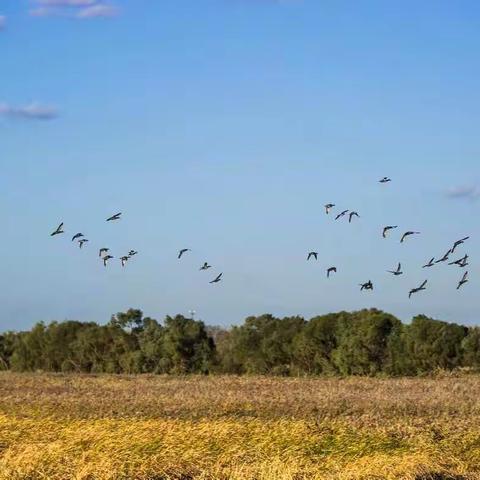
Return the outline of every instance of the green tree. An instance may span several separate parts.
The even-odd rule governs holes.
[[[402,326],[400,321],[391,315],[375,309],[365,310],[342,316],[339,322],[338,348],[333,352],[333,360],[340,373],[344,375],[375,375],[382,372],[389,359],[389,336]]]
[[[165,322],[164,328],[163,345],[165,357],[162,368],[172,373],[208,373],[215,357],[215,346],[212,338],[208,336],[203,322],[186,318],[180,314],[173,317],[167,316]]]

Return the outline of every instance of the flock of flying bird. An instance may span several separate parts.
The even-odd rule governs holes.
[[[421,268],[428,268],[432,267],[436,264],[448,261],[452,255],[460,245],[464,244],[469,238],[468,236],[454,242],[451,248],[440,258],[436,260],[434,256]],[[361,218],[357,211],[344,210],[334,217],[336,221],[348,214],[350,224],[352,221],[353,217]],[[461,268],[468,267],[468,260],[469,256],[466,253],[463,257],[448,263],[448,265],[455,265]],[[413,295],[421,291],[426,290],[427,280],[425,280],[419,287],[413,288],[409,291],[409,299]],[[388,225],[383,228],[382,237],[387,239],[388,233],[392,230],[397,229],[398,225]],[[413,235],[419,235],[421,232],[413,231],[407,231],[401,236],[400,243],[404,243],[407,238]],[[359,285],[361,291],[374,289],[373,282],[370,280]],[[400,262],[395,270],[386,270],[394,276],[399,276],[403,274],[401,263]],[[457,290],[468,282],[468,271],[466,271],[458,283]],[[312,251],[307,254],[307,260],[313,259],[318,260],[318,252]],[[332,203],[327,203],[324,208],[328,216],[332,210],[336,205]],[[337,267],[331,267],[327,269],[327,279],[333,273],[337,272]],[[385,184],[391,182],[391,178],[384,177],[378,182]]]
[[[451,248],[439,259],[432,258],[421,268],[429,268],[439,263],[447,262],[459,246],[465,243],[469,238],[468,236],[454,242]],[[351,224],[353,217],[361,218],[357,211],[344,210],[334,217],[336,221],[347,215]],[[115,258],[109,253],[111,249],[103,247],[99,251],[99,256],[106,267],[109,260]],[[448,263],[448,265],[455,265],[461,268],[467,267],[469,257],[466,253],[463,257]],[[82,233],[76,233],[72,238],[72,242],[76,240],[81,248],[89,241]],[[125,267],[128,260],[135,256],[138,252],[134,250],[130,250],[127,255],[120,257],[122,267]],[[426,290],[427,279],[418,287],[412,288],[409,293],[409,299],[412,295],[421,291]],[[382,234],[383,238],[387,238],[388,234],[391,230],[397,229],[398,225],[388,225],[383,228]],[[361,291],[374,289],[373,282],[370,280],[359,285]],[[395,270],[388,270],[387,272],[395,276],[399,276],[403,274],[401,263],[400,262]],[[409,236],[421,234],[415,231],[407,231],[401,236],[400,243],[403,243]],[[458,283],[457,290],[468,282],[468,271],[466,271]],[[52,237],[64,233],[63,226],[63,221],[51,235]],[[122,213],[118,213],[106,219],[107,223],[120,220]],[[307,260],[313,259],[318,260],[318,252],[312,251],[307,254]],[[337,273],[337,268],[333,266],[327,269],[327,278],[330,278],[331,274]],[[329,203],[324,206],[328,216],[336,204]],[[223,273],[220,273],[209,283],[214,284],[222,280]],[[178,254],[178,259],[191,250],[188,248],[182,248]],[[201,271],[205,271],[211,268],[207,261],[200,268]],[[391,178],[383,177],[379,182],[383,184],[391,182]]]
[[[110,249],[105,247],[99,249],[99,253],[98,255],[103,262],[103,263],[106,268],[109,261],[115,257],[110,254]],[[89,241],[83,233],[79,232],[74,235],[71,240],[72,242],[77,241],[80,249]],[[122,267],[125,267],[128,260],[138,254],[138,252],[134,250],[130,250],[127,255],[121,256],[120,259]],[[65,223],[61,222],[58,226],[51,234],[52,237],[65,233],[63,229]],[[107,222],[110,222],[120,220],[122,213],[120,212],[106,219]],[[219,273],[213,280],[208,283],[212,284],[219,283],[222,279],[223,273]],[[190,251],[187,247],[179,251],[178,255],[178,259],[181,259],[183,255]],[[207,261],[200,268],[201,271],[205,271],[211,268]]]

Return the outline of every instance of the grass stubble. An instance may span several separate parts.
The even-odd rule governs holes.
[[[352,378],[312,379],[237,377],[100,376],[37,374],[15,374],[3,371],[0,375],[0,480],[68,480],[137,480],[198,479],[267,480],[382,479],[441,480],[480,479],[480,376],[472,375],[408,379],[384,379]]]

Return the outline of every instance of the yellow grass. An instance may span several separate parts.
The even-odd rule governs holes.
[[[219,377],[195,377],[32,375],[0,373],[0,480],[39,479],[129,480],[198,479],[266,480],[383,479],[480,479],[480,377],[473,376],[391,380],[369,379],[290,379]]]

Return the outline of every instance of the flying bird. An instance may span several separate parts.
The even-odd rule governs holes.
[[[390,230],[398,228],[398,226],[384,226],[382,234],[383,238],[386,238],[387,236],[387,234]]]
[[[459,259],[449,263],[449,265],[457,265],[462,268],[466,267],[468,265],[467,261],[469,257],[467,254],[465,256]]]
[[[327,269],[327,278],[329,278],[331,273],[337,273],[337,268],[335,267],[331,267]]]
[[[396,276],[404,274],[403,273],[401,269],[401,263],[399,263],[397,269],[393,271],[389,271],[387,272],[391,273]]]
[[[309,252],[307,256],[307,261],[311,259],[313,256],[315,260],[318,260],[318,252],[311,251],[313,252]]]
[[[79,245],[80,250],[81,249],[85,243],[89,242],[89,240],[87,239],[81,239],[78,241]]]
[[[123,268],[124,267],[126,263],[129,259],[131,257],[127,256],[122,256],[120,260],[121,260],[121,264]]]
[[[330,211],[334,206],[335,208],[335,204],[329,203],[325,205],[326,214],[328,215]]]
[[[458,284],[457,289],[458,290],[466,283],[468,282],[468,271],[466,271],[463,276],[461,280],[460,280]]]
[[[106,220],[107,222],[112,221],[114,221],[119,220],[122,214],[121,211],[120,213],[116,213],[118,214],[113,215]]]
[[[202,270],[206,270],[212,267],[209,264],[208,266],[208,262],[205,262],[201,268],[199,269]]]
[[[184,254],[189,251],[191,250],[187,248],[184,249],[180,250],[178,255],[178,259],[180,259],[183,255]]]
[[[440,263],[445,262],[449,259],[448,258],[452,252],[452,251],[451,247],[445,254],[443,257],[438,259],[435,263]]]
[[[366,290],[373,290],[373,284],[370,279],[368,282],[358,285],[362,288],[360,288],[361,291]]]
[[[62,222],[57,228],[54,232],[51,233],[51,236],[59,235],[64,233],[63,228],[64,223]]]
[[[464,242],[470,238],[469,236],[468,236],[456,241],[453,246],[451,250],[451,254],[452,252],[453,254],[457,247],[464,243]]]
[[[350,211],[348,210],[344,210],[335,217],[335,220],[337,220],[345,215]]]
[[[109,260],[115,258],[111,255],[105,255],[107,256],[103,257],[103,262],[105,267],[106,267]]]
[[[429,280],[425,280],[418,288],[413,288],[409,293],[409,297],[410,299],[412,295],[419,292],[420,291],[427,289],[425,288],[428,281]]]
[[[83,235],[85,234],[79,233],[75,234],[72,238],[72,242],[77,239],[78,239],[85,236]]]
[[[105,253],[109,252],[110,249],[108,248],[100,248],[99,251],[99,257],[100,257]]]
[[[435,257],[431,258],[429,262],[421,267],[424,268],[433,267],[435,263]]]
[[[409,236],[417,234],[420,234],[420,232],[412,231],[408,231],[404,233],[400,241],[400,243],[403,243],[405,239]]]
[[[221,273],[213,280],[209,282],[211,284],[220,282],[223,274],[223,272]]]
[[[128,254],[129,257],[132,257],[138,254],[138,252],[134,250],[130,250]]]
[[[450,248],[444,255],[443,257],[435,261],[435,263],[439,263],[447,261],[449,259],[449,255],[453,252],[452,251]]]
[[[351,212],[349,215],[349,223],[351,223],[353,216],[356,216],[358,218],[360,217],[358,213],[354,211],[355,212]]]
[[[378,182],[381,183],[386,183],[391,182],[391,179],[388,177],[384,177]]]

